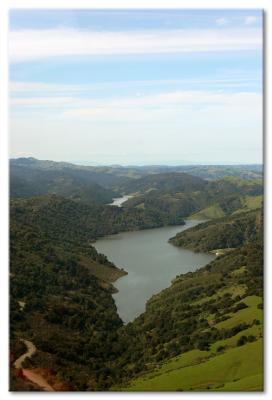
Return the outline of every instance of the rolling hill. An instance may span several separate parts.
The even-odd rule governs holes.
[[[195,272],[181,275],[174,279],[171,286],[151,298],[147,303],[146,312],[120,330],[127,349],[126,363],[131,367],[122,375],[122,384],[112,386],[112,390],[139,391],[165,391],[174,390],[181,391],[234,390],[239,391],[254,390],[261,391],[263,386],[262,335],[262,295],[262,242],[258,239],[216,259],[208,265]],[[120,356],[119,369],[124,365]]]
[[[112,190],[103,187],[95,182],[87,171],[79,171],[65,168],[60,170],[56,169],[49,170],[32,168],[11,164],[10,171],[10,196],[13,198],[29,198],[35,196],[39,196],[47,194],[54,194],[69,198],[70,199],[90,203],[106,204],[111,202],[116,193]]]
[[[178,234],[174,237],[170,239],[170,242],[176,246],[190,249],[195,251],[206,252],[219,249],[237,248],[254,239],[262,234],[260,231],[261,227],[261,210],[252,211],[240,213],[206,222]]]
[[[20,159],[11,163],[11,188],[19,198],[12,198],[10,204],[10,316],[11,390],[40,390],[36,386],[26,382],[14,368],[13,361],[26,351],[21,339],[31,341],[38,350],[22,367],[42,372],[61,384],[62,390],[119,390],[140,391],[175,390],[180,391],[263,390],[262,342],[263,262],[263,217],[259,209],[262,204],[262,181],[258,179],[226,178],[210,181],[176,171],[156,173],[158,168],[146,168],[98,167],[83,167],[32,159]],[[92,246],[93,241],[98,237],[123,231],[144,229],[184,223],[183,218],[202,215],[212,219],[178,235],[173,240],[173,244],[203,251],[232,247],[200,270],[175,277],[170,286],[148,299],[145,312],[126,325],[120,320],[112,297],[114,281],[125,274]],[[139,192],[121,208],[104,205],[110,195],[126,186]],[[95,181],[100,175],[103,185]]]
[[[132,180],[123,186],[123,190],[127,193],[138,192],[144,192],[153,190],[157,190],[161,193],[168,193],[168,194],[180,192],[192,192],[198,190],[203,190],[207,186],[207,182],[203,179],[184,173],[180,173],[173,172],[169,173],[152,174],[144,177]]]
[[[190,176],[181,174],[164,175],[153,175],[149,177],[134,180],[132,188],[141,190],[131,198],[125,202],[123,206],[127,208],[131,207],[149,210],[160,210],[176,214],[184,218],[192,218],[200,220],[217,218],[227,216],[236,212],[247,211],[261,207],[263,187],[261,180],[246,180],[232,177],[210,182],[202,180],[196,180]]]

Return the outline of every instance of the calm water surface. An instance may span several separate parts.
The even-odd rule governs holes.
[[[201,221],[187,221],[185,226],[166,227],[133,232],[122,233],[105,237],[97,241],[95,244],[97,251],[106,255],[110,261],[114,262],[119,267],[123,267],[129,274],[121,278],[114,283],[119,292],[113,295],[120,316],[125,323],[131,321],[140,314],[145,311],[145,302],[154,294],[169,286],[173,278],[180,274],[195,270],[205,265],[215,258],[213,255],[198,253],[176,247],[168,243],[168,239],[177,233],[196,225]]]

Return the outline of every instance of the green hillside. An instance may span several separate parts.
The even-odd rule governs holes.
[[[105,188],[93,181],[92,176],[90,176],[88,172],[68,169],[58,170],[43,170],[16,166],[11,163],[10,174],[10,196],[13,198],[30,198],[34,196],[39,196],[49,194],[59,195],[70,199],[87,203],[91,203],[106,204],[111,202],[114,196],[116,198],[116,192],[107,188]]]
[[[177,215],[164,212],[141,209],[106,206],[92,204],[90,205],[53,195],[41,196],[28,199],[21,199],[11,200],[10,215],[18,221],[26,225],[30,223],[46,231],[49,238],[59,242],[66,243],[67,246],[76,242],[80,245],[86,243],[88,244],[99,237],[120,232],[159,227],[170,224],[184,224],[183,219]]]
[[[164,364],[153,374],[147,375],[134,381],[125,389],[129,391],[172,391],[170,390],[182,391],[262,391],[263,387],[263,377],[261,371],[263,366],[262,351],[262,340],[260,339],[252,343],[248,343],[243,346],[236,347],[218,355],[208,352],[200,351],[196,354],[194,350],[179,357],[174,360]],[[183,360],[187,355],[187,364]]]
[[[223,179],[214,181],[207,181],[201,180],[197,181],[188,175],[184,174],[170,173],[172,174],[155,174],[135,180],[131,183],[130,191],[138,192],[134,196],[124,203],[124,207],[129,208],[134,207],[152,211],[158,210],[177,215],[183,218],[189,218],[198,220],[219,218],[239,212],[246,212],[261,207],[263,187],[261,179],[243,179],[236,177],[227,177]],[[180,183],[185,180],[183,184]]]
[[[119,330],[126,345],[126,362],[129,366],[122,378],[123,384],[113,386],[112,390],[170,390],[171,381],[175,390],[196,390],[219,389],[224,390],[224,384],[232,385],[233,381],[243,380],[250,375],[262,375],[261,349],[262,325],[262,244],[256,240],[215,260],[200,270],[177,277],[169,288],[152,297],[147,303],[146,312]],[[241,348],[248,344],[252,352],[252,358],[246,359],[247,350]],[[218,374],[211,381],[211,374],[220,367]],[[247,390],[241,385],[235,383],[237,390]],[[122,356],[117,364],[122,369]],[[261,382],[255,389],[262,390]],[[229,369],[234,370],[230,375]]]
[[[162,192],[172,193],[190,191],[190,192],[203,189],[209,184],[204,180],[200,178],[180,172],[181,173],[170,172],[172,173],[160,173],[148,175],[137,179],[132,180],[125,185],[124,184],[123,190],[128,193],[133,192],[143,192],[147,191],[151,189],[158,190]]]
[[[246,212],[236,213],[231,216],[216,219],[201,224],[184,232],[178,233],[175,237],[170,239],[170,242],[176,246],[190,249],[196,251],[201,251],[206,252],[218,249],[236,248],[251,240],[260,234],[261,224],[260,226],[261,211],[259,210]]]
[[[157,182],[157,188],[149,187],[127,202],[125,207],[115,207],[52,195],[12,199],[10,203],[10,324],[11,390],[37,390],[18,375],[11,362],[26,351],[20,339],[32,341],[38,349],[33,357],[23,363],[25,368],[45,370],[63,383],[63,387],[70,390],[179,390],[251,390],[262,390],[263,370],[262,362],[263,306],[263,273],[262,212],[257,207],[262,200],[260,183],[229,179],[219,182],[208,182],[187,176],[183,183],[171,173],[171,179],[155,176],[144,181],[149,183]],[[170,286],[150,298],[146,305],[146,311],[125,326],[120,319],[112,296],[114,281],[126,273],[111,263],[105,255],[97,253],[92,244],[96,238],[109,234],[183,223],[183,218],[202,210],[216,217],[222,211],[226,216],[206,222],[177,235],[174,239],[176,245],[203,251],[233,247],[200,270],[175,277]],[[50,162],[38,163],[38,169],[53,170],[67,168]]]
[[[25,352],[24,348],[20,349],[20,339],[27,339],[34,343],[39,351],[24,365],[30,368],[41,368],[53,371],[55,376],[59,376],[72,390],[85,390],[89,387],[96,390],[98,378],[102,387],[104,379],[99,377],[104,368],[105,364],[114,354],[111,344],[116,339],[117,329],[121,326],[122,322],[116,312],[116,307],[111,295],[112,291],[111,281],[125,274],[108,262],[105,256],[98,254],[93,247],[82,261],[80,253],[81,249],[75,246],[68,249],[60,243],[55,243],[47,237],[46,232],[29,224],[22,224],[12,217],[11,223],[10,250],[11,255],[10,266],[10,344],[11,360]],[[17,378],[14,369],[11,369],[11,381],[10,386],[12,390],[29,390],[23,380]],[[19,306],[22,301],[25,305],[23,309]],[[94,384],[87,384],[92,379]]]

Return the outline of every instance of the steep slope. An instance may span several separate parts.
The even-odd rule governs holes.
[[[98,237],[123,231],[138,230],[163,226],[167,224],[184,224],[181,218],[172,219],[172,216],[166,213],[160,212],[136,209],[129,209],[118,207],[109,206],[89,205],[67,199],[53,195],[49,195],[27,199],[19,199],[11,201],[11,217],[15,217],[19,221],[27,226],[30,223],[44,230],[49,238],[57,242],[66,243],[67,247],[75,243],[79,246],[86,244],[88,245]]]
[[[202,219],[218,218],[242,211],[246,211],[260,207],[262,200],[263,185],[261,179],[248,180],[232,177],[210,182],[202,180],[195,181],[192,176],[184,174],[156,174],[132,181],[134,189],[138,185],[141,191],[124,203],[124,207],[133,207],[148,210],[156,210],[167,211],[170,215],[172,213],[184,218],[188,217],[201,220]]]
[[[15,171],[17,175],[19,173],[21,178],[27,178],[26,174],[39,173],[45,174],[54,172],[59,174],[63,173],[76,176],[80,179],[88,180],[90,182],[98,184],[105,188],[111,188],[125,183],[131,179],[136,173],[136,177],[142,176],[141,174],[129,169],[123,169],[122,167],[114,166],[110,167],[104,166],[103,167],[78,165],[64,162],[58,162],[47,160],[39,160],[30,156],[29,158],[19,158],[10,160],[10,169]]]
[[[170,242],[176,246],[190,249],[196,251],[205,252],[220,249],[234,248],[239,247],[251,240],[253,240],[260,235],[261,225],[260,227],[261,211],[257,210],[258,211],[253,211],[236,214],[231,216],[217,219],[203,223],[195,227],[189,229],[184,232],[179,233],[174,237],[170,239]]]
[[[53,170],[43,170],[11,165],[10,172],[10,196],[13,198],[18,198],[23,197],[27,198],[47,194],[57,194],[71,199],[89,203],[107,204],[111,202],[116,193],[95,183],[90,175],[87,171],[79,171],[71,169]]]
[[[150,190],[158,190],[161,192],[173,193],[180,192],[191,192],[197,190],[202,190],[207,186],[207,182],[200,178],[184,173],[177,173],[174,172],[170,173],[152,174],[136,179],[132,180],[123,186],[123,190],[128,193],[133,192],[144,192]]]
[[[195,272],[179,276],[173,281],[171,286],[151,298],[147,303],[146,312],[131,323],[119,330],[127,350],[120,358],[118,366],[124,371],[121,377],[123,384],[115,386],[111,389],[136,390],[221,390],[227,389],[246,390],[262,390],[262,309],[262,282],[263,266],[261,241],[257,239],[240,248],[218,258],[208,265]],[[123,370],[125,365],[129,365],[129,369]]]
[[[11,256],[10,265],[10,348],[12,359],[23,353],[16,355],[16,349],[21,339],[31,341],[38,350],[31,358],[24,361],[24,368],[31,369],[40,368],[53,374],[56,380],[60,379],[73,390],[85,390],[89,387],[93,389],[97,388],[98,384],[102,387],[106,379],[103,376],[105,364],[114,354],[111,344],[116,340],[116,333],[122,322],[117,314],[115,305],[111,295],[111,284],[106,285],[92,273],[92,269],[82,263],[80,253],[75,253],[76,246],[69,251],[59,241],[57,244],[50,240],[44,231],[30,224],[25,225],[16,220],[13,215],[11,222],[10,251]],[[90,252],[93,257],[84,255],[90,263],[95,263],[97,268],[103,270],[104,266],[122,275],[121,271],[111,265],[104,256],[99,256],[93,248]],[[19,380],[19,388],[24,386],[12,371],[11,378],[11,389],[17,390]]]
[[[11,353],[18,347],[20,339],[30,340],[39,350],[29,361],[25,361],[24,368],[43,368],[49,373],[52,369],[63,379],[64,383],[72,385],[76,390],[90,390],[107,388],[113,381],[113,371],[109,372],[110,365],[118,355],[119,347],[117,330],[123,324],[116,312],[116,308],[111,295],[114,289],[111,283],[126,272],[115,267],[104,255],[98,253],[90,243],[99,236],[124,230],[142,229],[148,227],[161,226],[160,214],[149,214],[142,210],[127,210],[117,207],[88,205],[52,195],[27,199],[11,200],[10,215],[10,229],[11,317],[10,321],[11,345]],[[11,387],[21,387],[13,373]]]
[[[256,196],[263,194],[263,182],[262,178],[254,179],[244,179],[237,177],[228,176],[218,180],[210,182],[210,187],[213,187],[223,192],[238,193],[245,195]]]
[[[165,363],[154,372],[137,379],[128,386],[125,390],[132,391],[208,391],[261,391],[263,388],[263,376],[262,372],[263,362],[262,352],[263,342],[258,331],[258,339],[247,343],[242,346],[231,348],[224,352],[213,353],[208,351],[193,350],[179,357],[177,357]],[[237,337],[238,341],[243,331]]]
[[[200,225],[201,235],[198,230],[190,232],[190,239],[194,245],[203,237],[207,238],[208,245],[214,248],[217,240],[231,227],[228,235],[235,240],[237,248],[222,256],[198,271],[176,277],[171,286],[151,298],[147,303],[146,312],[124,327],[118,315],[111,294],[113,290],[111,283],[124,273],[113,265],[104,255],[98,254],[91,244],[97,237],[122,231],[161,226],[168,223],[181,223],[183,214],[189,215],[198,207],[203,209],[208,202],[217,202],[223,211],[231,214],[240,208],[241,191],[233,183],[225,189],[216,187],[207,190],[169,194],[166,189],[155,190],[145,193],[141,207],[129,207],[122,208],[99,205],[89,205],[53,195],[11,201],[10,217],[11,275],[10,327],[12,360],[19,358],[26,350],[20,346],[20,339],[31,341],[38,350],[23,366],[29,370],[42,370],[44,375],[61,381],[63,390],[114,390],[118,389],[141,390],[169,390],[170,382],[173,390],[262,390],[262,365],[261,358],[263,274],[262,217],[260,211],[246,212]],[[20,378],[12,367],[11,389],[38,390]],[[233,361],[239,358],[239,365]]]

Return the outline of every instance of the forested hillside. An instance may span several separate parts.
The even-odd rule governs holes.
[[[105,364],[113,356],[112,345],[116,339],[116,333],[122,322],[117,314],[115,305],[111,295],[111,281],[123,275],[121,271],[108,262],[104,256],[97,254],[93,247],[88,255],[83,257],[79,250],[75,252],[76,248],[69,250],[59,242],[55,244],[53,240],[48,238],[46,232],[35,227],[30,223],[26,225],[12,217],[11,226],[10,249],[11,253],[10,274],[10,349],[12,362],[25,351],[21,344],[20,339],[26,339],[34,343],[39,351],[24,366],[28,368],[38,368],[53,375],[54,380],[62,382],[62,390],[68,389],[75,390],[97,389],[98,384],[103,385],[105,370]],[[11,369],[11,390],[27,390],[24,380],[16,378],[16,370]],[[96,277],[104,274],[103,279]],[[32,391],[38,388],[32,385]]]
[[[206,187],[208,183],[204,180],[200,178],[190,175],[183,173],[177,173],[174,172],[170,173],[164,173],[148,175],[141,178],[136,179],[132,180],[122,187],[126,193],[137,192],[144,192],[153,190],[157,190],[168,194],[180,192],[192,192],[198,190],[202,190]]]
[[[67,199],[53,195],[49,195],[27,199],[23,199],[11,200],[11,217],[26,225],[30,223],[44,230],[49,238],[55,241],[68,244],[73,243],[81,244],[84,243],[88,244],[101,236],[117,233],[121,231],[126,231],[159,227],[168,224],[184,224],[183,219],[170,215],[167,212],[142,210],[133,208],[124,208],[108,206],[89,205]]]
[[[169,239],[171,243],[177,246],[187,248],[195,251],[206,252],[218,249],[238,248],[248,242],[254,240],[260,236],[262,227],[260,222],[261,218],[261,210],[251,211],[237,214],[203,223],[178,234],[173,238]]]
[[[43,170],[26,168],[21,166],[15,166],[11,165],[10,174],[10,196],[13,198],[28,198],[48,194],[54,194],[63,196],[73,200],[80,201],[87,203],[92,203],[105,204],[110,203],[117,193],[112,190],[105,188],[93,181],[93,180],[89,173],[85,171],[80,171],[68,169],[58,170]]]
[[[252,383],[256,391],[262,387],[262,306],[263,286],[262,241],[256,240],[230,253],[220,257],[205,267],[195,272],[179,276],[173,282],[171,286],[149,300],[147,304],[146,312],[139,317],[135,321],[120,329],[119,333],[126,344],[126,357],[118,360],[119,370],[123,371],[123,386],[118,386],[132,390],[169,390],[173,388],[177,390],[226,390],[228,385],[236,383],[237,390],[246,390],[251,388],[250,381],[244,386],[243,379],[252,375]],[[248,350],[243,354],[242,346],[255,342],[253,359],[249,358]],[[137,379],[130,381],[131,375],[138,375]],[[230,358],[229,362],[224,365],[224,359]],[[234,365],[238,367],[229,374]],[[129,370],[125,369],[125,365],[130,365]],[[231,355],[234,350],[233,356],[231,361]],[[188,371],[183,367],[188,367]]]
[[[109,188],[123,184],[132,177],[134,176],[134,171],[127,170],[120,167],[98,167],[79,165],[63,162],[58,162],[47,160],[39,160],[31,157],[29,158],[10,159],[10,166],[11,174],[14,169],[14,175],[18,175],[22,178],[27,178],[28,175],[42,174],[46,175],[47,173],[70,174],[86,181],[98,184],[103,187]],[[135,177],[139,177],[142,175],[137,172]]]
[[[24,351],[20,346],[19,338],[26,338],[34,342],[39,350],[24,367],[37,368],[51,373],[55,379],[60,379],[63,388],[71,387],[77,390],[97,390],[126,385],[137,388],[138,383],[125,383],[135,376],[150,372],[172,357],[179,356],[182,363],[182,355],[197,350],[209,358],[218,356],[244,343],[260,343],[259,338],[262,333],[260,309],[256,308],[262,301],[262,256],[261,229],[258,229],[254,242],[249,242],[245,246],[217,259],[209,265],[196,272],[186,274],[175,279],[171,287],[150,299],[145,312],[133,322],[123,327],[111,296],[112,289],[111,282],[122,274],[104,256],[97,254],[94,248],[86,246],[85,228],[79,233],[87,214],[76,202],[76,218],[68,219],[67,232],[71,230],[75,221],[79,221],[70,236],[64,234],[64,215],[69,216],[67,205],[73,202],[52,197],[40,203],[41,199],[28,200],[12,202],[11,211],[11,351],[14,357]],[[24,388],[24,382],[18,379],[12,369],[12,388]],[[232,322],[227,328],[219,328],[223,321]],[[115,271],[114,279],[110,279],[109,269]],[[64,200],[63,215],[58,208]],[[199,358],[192,365],[200,363]],[[97,221],[92,220],[93,227]],[[255,305],[251,306],[251,298]]]
[[[168,176],[172,180],[169,174],[178,175],[183,174],[204,179],[209,181],[221,179],[225,177],[235,177],[243,180],[262,179],[262,165],[232,165],[212,166],[208,165],[176,166],[127,166],[127,167],[115,165],[111,166],[90,166],[80,165],[64,162],[56,162],[48,160],[39,160],[29,156],[29,158],[10,159],[10,168],[12,191],[16,197],[31,197],[31,195],[39,195],[47,193],[53,193],[53,190],[64,190],[62,178],[68,186],[67,191],[69,188],[69,182],[68,177],[76,184],[97,184],[105,188],[124,192],[142,189],[143,183],[147,187],[149,182],[157,182],[160,186],[164,176]],[[39,181],[39,178],[44,181],[46,188],[43,188]],[[157,175],[157,178],[152,178],[152,175]],[[64,194],[59,191],[55,194]],[[53,181],[57,180],[58,185]]]
[[[170,176],[166,175],[152,175],[149,179],[143,178],[135,180],[133,184],[134,188],[138,187],[140,192],[124,203],[124,207],[133,207],[146,210],[160,210],[177,214],[184,218],[189,217],[196,219],[208,219],[226,216],[239,211],[246,211],[261,207],[263,187],[261,180],[245,180],[238,178],[226,178],[221,180],[210,182],[196,178],[181,174],[170,174]],[[184,184],[180,184],[184,178],[185,180]]]
[[[121,208],[99,204],[101,200],[86,202],[83,197],[74,199],[50,194],[39,196],[10,199],[10,318],[11,390],[42,390],[39,386],[24,380],[12,363],[27,350],[22,339],[31,342],[37,349],[33,356],[23,362],[23,368],[43,376],[55,390],[262,390],[262,308],[263,282],[262,213],[260,209],[262,198],[262,181],[226,178],[211,182],[181,173],[166,173],[142,177],[124,178],[138,185],[139,193]],[[177,235],[173,240],[173,244],[199,251],[208,251],[220,248],[234,248],[197,271],[174,277],[170,286],[147,301],[146,311],[125,326],[118,315],[112,296],[115,280],[127,273],[113,264],[105,255],[97,253],[92,244],[98,237],[123,231],[130,231],[184,223],[183,219],[202,213],[211,213],[211,220]],[[43,162],[37,169],[53,170],[53,177],[59,167],[62,175],[66,164]],[[71,183],[71,187],[78,191],[78,184]]]

